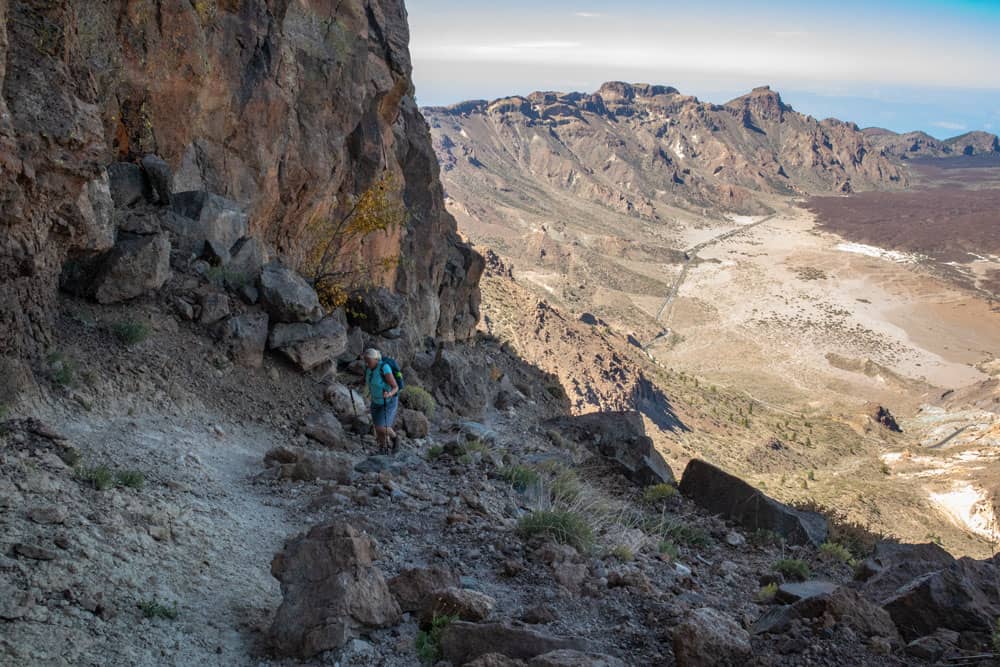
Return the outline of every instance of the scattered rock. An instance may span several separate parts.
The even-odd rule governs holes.
[[[324,398],[332,407],[338,418],[342,420],[349,420],[366,414],[367,406],[364,398],[357,392],[340,383],[335,382],[328,385],[324,391]]]
[[[269,254],[264,244],[254,237],[242,237],[229,250],[229,261],[227,267],[229,273],[232,277],[232,282],[239,283],[233,287],[253,285],[258,279],[262,269],[269,259]]]
[[[455,664],[462,665],[488,653],[498,653],[511,658],[527,660],[543,654],[562,649],[570,649],[587,652],[587,643],[583,638],[559,637],[510,623],[472,623],[461,621],[455,621],[447,626],[441,636],[441,645],[443,657]]]
[[[204,295],[201,300],[201,310],[199,318],[199,323],[206,326],[212,325],[217,323],[229,316],[230,312],[229,298],[226,294],[215,292],[211,292]]]
[[[829,581],[811,580],[811,581],[788,583],[781,584],[775,594],[775,601],[784,604],[791,604],[803,599],[831,593],[838,588],[837,584]]]
[[[936,662],[954,651],[959,643],[960,633],[940,627],[934,634],[915,639],[907,644],[905,648],[906,654],[915,658],[929,662]]]
[[[264,463],[270,465],[277,465],[279,478],[297,481],[333,480],[342,483],[349,483],[354,479],[353,462],[350,458],[340,453],[308,450],[298,447],[284,446],[271,449],[265,454]]]
[[[97,302],[104,304],[114,303],[138,297],[150,290],[157,290],[165,283],[169,276],[170,242],[165,234],[150,235],[121,238],[102,260],[88,291]]]
[[[150,199],[153,195],[152,190],[142,170],[137,164],[126,162],[114,162],[107,167],[110,191],[114,204],[117,208],[126,208]]]
[[[735,621],[721,612],[710,607],[702,607],[692,611],[687,617],[673,632],[673,650],[678,667],[705,667],[719,665],[739,665],[748,659],[752,652],[749,634]]]
[[[323,310],[320,305],[316,292],[302,277],[292,270],[276,262],[272,262],[263,267],[260,276],[260,296],[262,304],[275,322],[291,323],[302,322],[317,322],[323,318]],[[346,345],[346,326],[345,328],[344,345]]]
[[[735,547],[743,546],[746,542],[746,538],[740,533],[736,531],[731,531],[727,533],[725,540],[728,545]]]
[[[193,304],[189,302],[185,299],[180,297],[175,297],[173,301],[175,309],[180,317],[188,322],[195,318],[195,312]]]
[[[651,439],[646,435],[641,416],[637,411],[623,412],[598,412],[569,417],[561,417],[547,421],[546,425],[583,444],[592,448],[608,459],[616,463],[625,475],[635,483],[645,485],[675,482],[673,473],[662,456],[655,448]]]
[[[274,326],[268,340],[268,348],[277,350],[304,371],[312,370],[321,364],[332,361],[343,352],[347,342],[346,327],[342,315],[339,311],[315,324],[303,323],[279,323]]]
[[[415,410],[404,408],[400,410],[400,418],[406,435],[411,438],[423,438],[428,436],[430,428],[430,424],[428,419],[422,412]]]
[[[941,547],[935,543],[913,544],[904,544],[892,542],[879,542],[870,557],[864,561],[858,571],[860,579],[864,580],[863,591],[870,599],[880,602],[891,596],[899,589],[913,580],[926,574],[944,569],[954,564],[957,560]]]
[[[829,593],[805,598],[793,604],[771,608],[753,624],[752,631],[756,634],[784,633],[798,620],[820,619],[828,616],[835,621],[848,627],[866,637],[878,636],[893,639],[899,638],[892,620],[885,610],[873,604],[855,591],[844,587],[840,587]]]
[[[171,211],[177,215],[163,216],[160,223],[173,234],[179,249],[189,256],[201,256],[206,243],[211,242],[227,252],[233,247],[236,242],[247,235],[248,227],[248,217],[237,203],[223,197],[203,191],[188,191],[174,194],[171,201]]]
[[[348,302],[348,322],[353,326],[357,326],[367,333],[376,335],[398,326],[402,320],[402,312],[404,305],[403,297],[383,287],[355,290],[350,296]]]
[[[27,513],[30,520],[36,523],[43,524],[62,524],[68,518],[68,512],[65,506],[59,505],[37,505],[28,509]]]
[[[521,617],[522,622],[533,624],[545,624],[553,622],[558,619],[558,614],[551,606],[545,605],[538,605],[528,608]]]
[[[388,586],[403,612],[421,612],[431,604],[434,592],[443,589],[458,587],[460,584],[458,575],[445,568],[437,567],[428,568],[408,568],[389,580]]]
[[[343,427],[334,414],[324,411],[310,414],[304,421],[302,432],[309,437],[331,448],[344,449],[349,446]]]
[[[37,545],[22,543],[16,543],[14,546],[14,552],[19,556],[27,559],[48,561],[53,560],[57,557],[57,553],[51,550]]]
[[[563,649],[546,653],[530,660],[527,667],[626,667],[626,663],[619,659],[605,654],[584,652],[570,649]]]
[[[222,328],[222,340],[227,345],[230,358],[239,365],[250,368],[258,368],[262,365],[268,330],[268,317],[266,313],[260,312],[252,312],[227,319]]]
[[[156,155],[150,154],[142,157],[141,164],[143,169],[148,177],[149,182],[157,201],[161,204],[166,205],[171,203],[172,189],[172,173],[170,167],[163,159]]]
[[[337,521],[313,527],[307,534],[290,540],[272,562],[271,572],[281,583],[283,599],[268,633],[271,646],[281,655],[308,658],[324,651],[341,647],[366,629],[392,626],[400,620],[400,609],[381,574],[374,566],[375,550],[371,539],[345,522]]]
[[[423,610],[421,617],[422,622],[427,626],[435,616],[450,615],[464,621],[479,622],[488,618],[496,606],[496,600],[488,595],[473,590],[456,587],[448,587],[434,592],[431,596],[429,603]]]
[[[707,510],[738,522],[749,530],[761,530],[770,531],[785,538],[790,544],[819,546],[827,539],[827,520],[818,513],[793,509],[767,496],[746,482],[704,461],[692,459],[685,469],[679,488],[682,493]]]

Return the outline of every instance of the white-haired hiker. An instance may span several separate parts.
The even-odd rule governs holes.
[[[398,436],[393,428],[398,410],[399,400],[398,396],[399,388],[390,365],[383,362],[381,353],[376,349],[365,350],[364,359],[366,366],[365,378],[371,399],[370,408],[378,446],[382,450],[395,449],[398,445]]]

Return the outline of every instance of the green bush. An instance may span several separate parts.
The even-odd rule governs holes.
[[[52,378],[57,384],[64,386],[70,386],[74,385],[76,367],[75,362],[60,352],[55,352],[48,355],[47,360],[49,365]]]
[[[124,345],[129,346],[142,342],[149,336],[149,328],[145,323],[129,320],[116,323],[112,326],[112,332]]]
[[[675,486],[666,483],[662,483],[646,487],[643,493],[643,501],[650,504],[659,504],[675,496],[678,492]]]
[[[821,557],[828,559],[850,564],[854,561],[853,555],[848,548],[843,545],[836,542],[825,542],[820,546],[819,550]]]
[[[582,484],[576,472],[562,466],[550,483],[550,497],[555,500],[560,500],[568,502],[572,502],[578,498],[582,489]]]
[[[584,518],[578,514],[568,511],[535,511],[521,518],[518,525],[518,532],[525,538],[539,537],[548,538],[572,546],[582,553],[590,550],[594,542],[593,530]]]
[[[137,471],[128,470],[124,471],[118,471],[115,475],[115,481],[118,486],[141,490],[144,486],[145,479],[143,473]]]
[[[626,545],[618,545],[611,550],[610,555],[612,556],[621,562],[625,563],[634,560],[634,554],[631,548]]]
[[[440,641],[443,633],[450,623],[457,619],[457,615],[435,615],[428,630],[422,630],[418,632],[415,642],[416,651],[419,658],[424,664],[432,665],[441,660],[442,656]]]
[[[406,385],[399,394],[402,405],[407,408],[420,411],[429,419],[433,417],[436,409],[436,402],[432,395],[422,388],[414,385]]]
[[[160,618],[170,620],[177,618],[178,612],[176,601],[170,606],[161,603],[155,599],[144,600],[139,603],[139,607],[145,618]]]
[[[433,461],[438,459],[444,454],[444,450],[443,446],[439,445],[432,445],[427,451],[426,456],[429,460]]]
[[[661,525],[661,533],[663,537],[677,543],[683,544],[689,546],[703,547],[708,545],[709,541],[708,534],[701,528],[694,526],[690,526],[677,521],[668,521]]]
[[[756,597],[757,602],[762,603],[768,603],[773,601],[776,595],[779,586],[775,583],[770,583],[758,590]]]
[[[669,540],[662,540],[657,547],[660,554],[667,555],[671,560],[675,560],[679,555],[679,549],[673,541]]]
[[[533,469],[521,465],[507,466],[500,473],[502,479],[509,483],[513,488],[519,492],[523,492],[532,487],[537,486],[540,482],[540,475]]]
[[[804,581],[809,578],[811,573],[809,566],[805,561],[798,559],[783,559],[774,564],[772,569],[781,574],[786,578],[795,581]]]
[[[89,468],[80,468],[78,471],[78,477],[83,481],[89,483],[96,489],[100,491],[108,490],[114,486],[115,480],[114,474],[107,466],[97,466]]]

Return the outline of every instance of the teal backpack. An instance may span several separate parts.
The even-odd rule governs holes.
[[[398,389],[401,392],[405,384],[404,381],[403,374],[396,360],[391,357],[382,357],[381,363],[388,365],[396,381]],[[369,369],[367,372],[371,372]]]

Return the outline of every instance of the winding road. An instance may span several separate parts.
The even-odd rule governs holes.
[[[706,240],[685,251],[685,263],[673,283],[655,317],[657,321],[663,321],[663,330],[641,348],[646,351],[659,341],[669,335],[670,331],[668,326],[672,312],[674,302],[691,264],[701,250],[753,228],[774,218],[776,214],[771,214],[757,221],[738,227]]]

